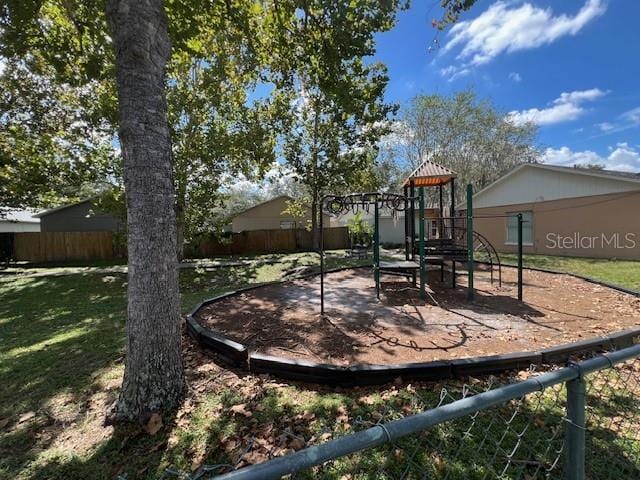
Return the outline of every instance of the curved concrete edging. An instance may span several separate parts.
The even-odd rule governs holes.
[[[318,275],[318,273],[311,273],[294,278],[251,286],[225,293],[199,303],[187,316],[187,333],[202,346],[216,353],[225,361],[235,366],[245,368],[256,374],[267,373],[285,379],[313,383],[346,386],[384,384],[401,377],[407,380],[438,380],[496,373],[528,368],[532,365],[563,363],[575,355],[624,348],[634,344],[636,338],[640,338],[640,328],[629,329],[603,336],[528,352],[515,352],[501,355],[485,356],[431,362],[397,364],[393,365],[355,364],[347,367],[249,352],[246,346],[223,335],[202,326],[195,317],[201,308],[231,296],[263,287]],[[640,293],[577,275],[540,269],[527,268],[548,273],[569,275],[640,297]],[[328,273],[352,269],[369,267],[343,267],[325,271]]]

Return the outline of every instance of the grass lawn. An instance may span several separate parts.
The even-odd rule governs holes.
[[[104,412],[116,397],[123,370],[126,300],[126,274],[57,268],[34,268],[20,273],[0,275],[0,478],[95,479],[206,478],[226,468],[254,463],[372,425],[375,421],[399,418],[460,397],[466,388],[463,382],[431,383],[348,389],[293,384],[224,368],[188,340],[184,341],[184,355],[189,389],[183,405],[155,436],[135,426],[103,427]],[[327,467],[304,474],[301,478],[416,478],[427,472],[435,478],[496,478],[506,464],[502,453],[521,443],[545,461],[546,469],[552,462],[561,436],[564,390],[558,386],[521,402],[513,402],[472,418],[464,418],[401,442],[331,463]],[[270,260],[236,267],[183,269],[180,274],[183,313],[201,300],[241,286],[280,279],[285,271],[295,267],[317,265],[318,259],[313,253],[267,256],[255,260]],[[605,473],[625,478],[639,466],[624,456],[632,452],[637,460],[638,442],[615,442],[609,429],[597,426],[601,441],[590,446],[594,477],[602,478]],[[345,260],[342,252],[335,252],[326,259],[328,268],[357,263]],[[609,394],[619,402],[630,395],[622,381]],[[523,479],[536,470],[531,462],[515,464]],[[472,380],[471,389],[485,390],[488,380]],[[599,403],[603,416],[615,414],[605,402]],[[517,433],[527,429],[522,443]],[[619,463],[609,461],[613,454]],[[511,381],[506,376],[496,381]]]
[[[535,255],[523,255],[523,263],[525,267],[535,267],[579,274],[635,290],[640,291],[640,261],[626,260],[615,260],[573,257],[566,257]],[[513,254],[500,254],[500,259],[504,264],[517,265],[517,256]]]

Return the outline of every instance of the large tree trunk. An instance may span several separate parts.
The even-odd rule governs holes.
[[[120,121],[119,132],[123,155],[128,227],[128,273],[127,354],[123,384],[118,401],[111,415],[111,420],[143,420],[152,413],[172,409],[178,404],[184,388],[183,368],[181,354],[181,340],[172,159],[164,90],[164,71],[171,49],[167,31],[167,21],[162,0],[106,0],[106,9],[115,48]]]

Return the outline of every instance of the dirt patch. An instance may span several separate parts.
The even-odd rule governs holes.
[[[485,270],[476,271],[476,299],[472,302],[467,301],[466,275],[458,275],[458,288],[452,289],[449,273],[441,284],[439,270],[428,271],[429,297],[424,301],[412,286],[398,277],[383,276],[382,300],[377,301],[371,269],[356,269],[330,273],[325,278],[325,318],[320,316],[319,278],[315,277],[259,288],[227,298],[202,309],[197,316],[204,325],[248,346],[250,350],[268,354],[344,365],[356,363],[389,364],[447,359],[533,350],[598,336],[640,325],[640,299],[623,293],[569,276],[524,270],[524,304],[517,300],[516,269],[503,268],[502,287],[490,282],[490,274]]]

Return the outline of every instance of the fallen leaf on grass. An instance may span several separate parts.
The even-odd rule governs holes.
[[[341,406],[336,410],[341,414],[336,417],[336,422],[339,423],[348,423],[349,419],[349,417],[346,409],[342,406]]]
[[[299,450],[305,447],[305,442],[303,439],[299,438],[295,438],[289,443],[289,447],[294,450]]]
[[[230,410],[235,414],[240,414],[248,418],[252,417],[252,412],[245,410],[246,404],[239,404],[237,405],[232,406]]]
[[[150,435],[154,435],[161,429],[163,425],[162,418],[159,413],[153,413],[146,424],[143,426],[144,431]]]
[[[376,403],[376,401],[373,395],[366,395],[368,396],[363,396],[358,399],[359,403],[366,405],[372,405]]]
[[[31,411],[29,411],[20,416],[18,422],[19,424],[22,423],[26,422],[32,419],[36,416],[35,412]]]
[[[193,473],[200,469],[201,465],[202,465],[203,459],[198,456],[192,460],[191,467],[190,466],[192,474]]]
[[[244,455],[242,458],[243,461],[249,464],[255,464],[262,463],[268,460],[268,456],[264,453],[256,451],[252,451]]]

